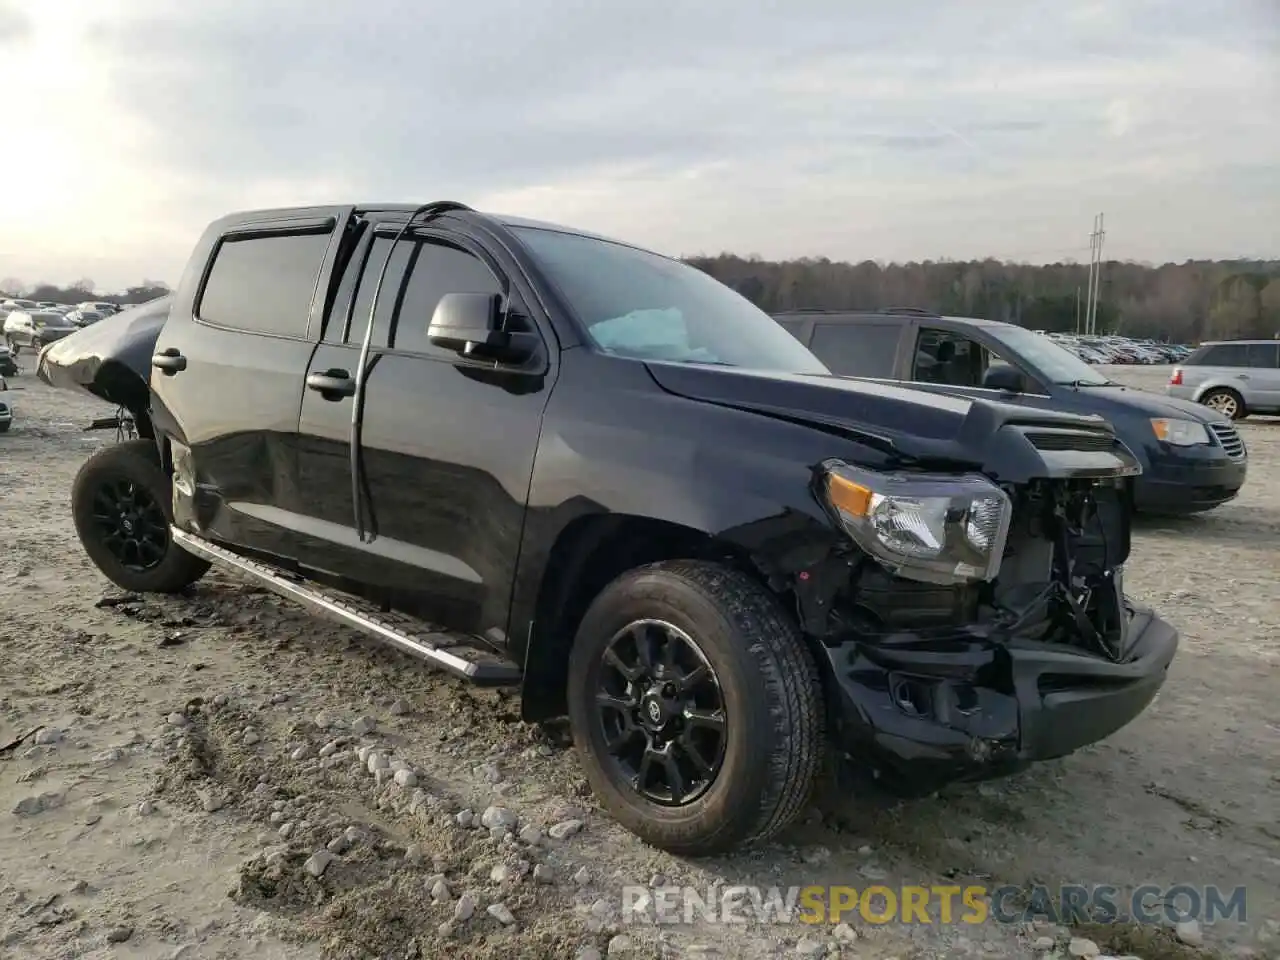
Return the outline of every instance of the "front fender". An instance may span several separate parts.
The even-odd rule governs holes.
[[[528,510],[513,596],[508,635],[521,647],[532,628],[539,592],[559,541],[573,525],[581,526],[584,518],[613,516],[654,521],[713,541],[752,560],[765,574],[803,568],[824,556],[844,535],[835,530],[813,492],[813,470],[826,459],[839,456],[873,468],[888,466],[888,454],[811,426],[676,396],[658,388],[642,364],[566,350],[557,384],[547,407],[531,479]]]

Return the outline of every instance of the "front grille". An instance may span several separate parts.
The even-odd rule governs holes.
[[[1219,423],[1215,422],[1208,425],[1210,429],[1229,458],[1237,461],[1245,459],[1247,452],[1244,442],[1233,425],[1229,423]]]
[[[1111,451],[1114,446],[1114,436],[1105,433],[1070,430],[1041,430],[1027,433],[1027,437],[1036,449],[1047,451]]]

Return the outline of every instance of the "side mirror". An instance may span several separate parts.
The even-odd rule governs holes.
[[[428,339],[433,344],[471,358],[508,362],[518,362],[528,357],[530,352],[528,339],[502,330],[502,296],[498,294],[468,293],[455,293],[443,295],[435,308],[428,330]]]
[[[999,364],[989,367],[983,378],[982,386],[987,389],[998,390],[1009,393],[1023,393],[1027,391],[1027,382],[1021,371],[1011,365],[1003,364]]]

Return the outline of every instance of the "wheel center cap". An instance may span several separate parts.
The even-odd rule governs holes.
[[[649,699],[646,709],[647,716],[651,723],[657,725],[661,724],[663,717],[663,710],[661,705],[657,699]]]
[[[134,521],[129,518],[123,518],[121,521],[122,530],[127,534],[132,534],[134,531]]]

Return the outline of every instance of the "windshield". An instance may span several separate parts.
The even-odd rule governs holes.
[[[742,296],[701,271],[674,260],[614,242],[541,228],[515,227],[516,232],[581,319],[593,344],[604,353],[636,359],[719,364],[793,373],[829,374],[828,369],[788,332]]]
[[[1087,363],[1046,336],[1019,326],[988,326],[985,331],[1024,359],[1037,379],[1059,384],[1103,385],[1112,382],[1097,372]]]

